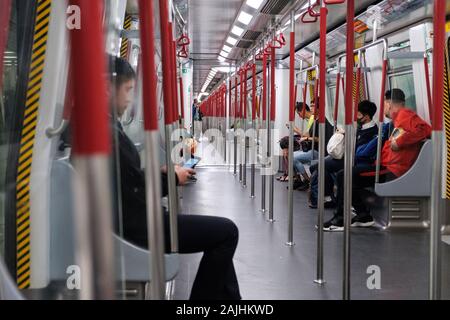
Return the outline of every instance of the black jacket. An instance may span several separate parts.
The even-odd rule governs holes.
[[[147,245],[147,222],[146,215],[145,174],[141,167],[141,163],[139,154],[133,142],[128,137],[123,130],[121,125],[118,123],[114,126],[114,130],[117,130],[120,173],[120,181],[122,201],[122,218],[124,238],[136,244]],[[162,196],[168,195],[168,180],[166,174],[161,173],[161,188]]]

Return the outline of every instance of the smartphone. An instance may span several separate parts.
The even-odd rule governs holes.
[[[185,168],[189,168],[194,169],[197,164],[199,163],[200,159],[201,158],[192,158],[188,160],[183,166]]]

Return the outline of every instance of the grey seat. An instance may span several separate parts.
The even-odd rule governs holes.
[[[51,176],[50,207],[50,279],[56,281],[65,281],[69,275],[65,272],[69,266],[76,264],[74,254],[75,250],[74,243],[73,219],[72,206],[73,203],[72,198],[73,192],[71,183],[72,175],[76,173],[70,163],[65,160],[55,160],[52,165]],[[125,281],[136,282],[150,282],[150,259],[148,250],[136,246],[114,234],[115,248],[116,248],[115,263],[118,269],[121,265],[121,259],[123,256],[124,266]],[[166,281],[173,280],[177,274],[179,267],[179,256],[176,254],[165,254],[166,277]],[[123,272],[116,272],[118,280],[124,280],[119,278]]]
[[[15,282],[11,277],[6,267],[3,262],[2,258],[0,256],[0,300],[23,300],[24,298],[17,287],[16,283]]]
[[[375,184],[375,191],[377,195],[385,197],[431,197],[431,184],[432,162],[432,145],[431,140],[426,140],[423,145],[416,161],[410,169],[402,176],[394,180],[384,183]]]

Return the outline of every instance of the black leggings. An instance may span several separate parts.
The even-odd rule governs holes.
[[[230,220],[225,218],[212,216],[188,215],[179,214],[178,219],[179,253],[186,254],[204,252],[198,270],[192,289],[190,297],[191,300],[240,300],[241,298],[237,279],[233,263],[233,258],[238,242],[239,233],[236,225]],[[166,251],[170,250],[169,216],[165,213],[165,239]]]

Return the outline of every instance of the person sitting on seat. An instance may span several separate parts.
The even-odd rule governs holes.
[[[284,164],[284,166],[285,170],[283,175],[277,178],[278,181],[282,181],[283,182],[288,181],[288,173],[289,167],[288,169],[289,149],[289,136],[284,136],[279,142],[280,148],[282,149],[282,153]],[[297,139],[297,135],[296,137],[295,135],[293,139],[294,147],[293,151],[295,152],[300,150],[300,144]],[[295,177],[293,179],[298,179],[299,178]],[[295,180],[294,180],[294,184],[296,183]]]
[[[364,100],[358,104],[358,117],[357,119],[358,127],[356,135],[356,148],[357,148],[370,142],[378,132],[378,127],[373,120],[373,118],[377,110],[377,106],[370,101]],[[336,203],[333,192],[334,186],[334,175],[339,171],[344,169],[344,158],[340,159],[335,159],[329,155],[325,159],[325,197],[330,199],[325,202],[325,208],[335,207]],[[317,208],[318,190],[318,164],[314,164],[309,168],[312,174],[311,179],[311,185],[309,199],[309,208]]]
[[[312,160],[318,158],[319,136],[319,125],[318,120],[315,119],[314,111],[313,107],[310,108],[307,104],[300,102],[296,104],[296,112],[302,120],[308,120],[307,126],[303,133],[299,128],[294,127],[294,131],[300,138],[301,150],[294,152],[294,157],[293,159],[295,172],[300,176],[294,184],[294,189],[302,191],[309,189],[310,183],[310,178],[304,165],[308,163]],[[326,120],[325,138],[326,144],[333,133],[333,126]],[[314,144],[314,150],[312,149]]]
[[[380,183],[392,180],[401,176],[409,170],[416,160],[420,151],[423,141],[431,136],[431,126],[423,120],[414,112],[405,105],[405,95],[403,91],[399,89],[394,89],[386,92],[385,97],[385,115],[392,120],[393,128],[392,132],[382,147],[381,159]],[[358,227],[368,227],[373,226],[375,222],[368,209],[364,203],[362,197],[363,189],[369,187],[373,187],[375,182],[375,176],[376,166],[373,162],[372,165],[354,166],[352,170],[352,177],[353,181],[352,192],[352,204],[356,215],[352,220],[351,226]],[[337,209],[333,218],[324,223],[323,229],[327,231],[343,231],[344,180],[344,169],[337,174]]]
[[[179,253],[185,254],[202,252],[204,253],[191,290],[190,299],[195,300],[237,300],[241,299],[238,282],[233,264],[233,258],[238,242],[238,227],[230,220],[222,217],[178,214],[178,223]],[[121,186],[123,225],[123,235],[125,239],[141,247],[148,247],[145,174],[141,167],[140,156],[133,143],[124,132],[121,125],[118,121],[114,126],[118,139],[118,146]],[[128,62],[120,58],[112,58],[113,62],[109,65],[114,66],[115,79],[113,81],[115,95],[112,101],[119,117],[123,114],[131,102],[136,76],[134,70]],[[185,185],[191,175],[195,175],[195,170],[175,166],[177,185]],[[171,248],[169,219],[168,212],[164,213],[164,231],[166,252]],[[167,168],[161,168],[162,196],[166,196],[168,192]]]

